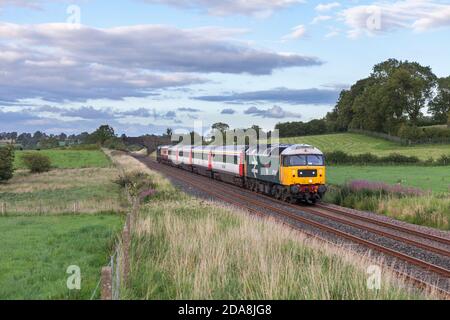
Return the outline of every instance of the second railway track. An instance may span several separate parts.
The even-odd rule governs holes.
[[[406,262],[427,272],[438,276],[441,290],[448,295],[450,283],[450,239],[418,231],[414,229],[393,224],[324,205],[313,208],[307,208],[285,203],[266,196],[261,196],[250,191],[197,175],[172,167],[162,165],[148,158],[139,159],[152,169],[164,173],[173,179],[178,180],[216,198],[260,215],[267,215],[267,211],[289,221],[282,221],[290,226],[294,222],[306,225],[386,255]],[[364,233],[369,233],[388,240],[393,243],[389,246],[346,230],[300,215],[299,212],[305,212],[332,221],[348,228],[360,230]],[[398,245],[414,248],[415,255],[398,249]]]

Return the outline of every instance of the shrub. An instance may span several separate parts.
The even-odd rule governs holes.
[[[29,153],[24,155],[23,155],[22,159],[26,167],[33,173],[41,173],[50,171],[51,167],[51,161],[49,157],[38,153]]]
[[[138,172],[125,173],[120,176],[115,182],[117,184],[122,188],[127,189],[131,196],[137,196],[143,199],[147,199],[155,194],[156,184],[151,176],[145,173],[140,172],[136,171]]]
[[[423,136],[423,131],[422,129],[417,127],[418,126],[413,126],[405,124],[402,124],[398,132],[398,136],[403,139],[412,141],[416,141],[420,140]]]
[[[381,164],[427,164],[429,163],[423,162],[418,158],[414,156],[406,156],[399,154],[394,153],[384,157],[379,157],[373,154],[369,153],[362,154],[356,155],[349,155],[344,152],[340,151],[333,151],[325,154],[326,159],[328,164],[341,165],[358,165]]]
[[[437,160],[437,164],[440,165],[441,165],[445,166],[450,165],[450,155],[443,155]]]
[[[375,164],[379,162],[379,158],[376,156],[370,153],[367,153],[358,155],[352,157],[353,163],[358,164]]]
[[[8,146],[0,148],[0,181],[6,181],[10,180],[13,176],[14,168],[14,164],[15,150],[14,146],[10,145],[8,145]]]
[[[420,159],[414,156],[405,156],[400,154],[394,153],[387,156],[380,158],[379,162],[383,163],[402,164],[416,164],[421,162]]]
[[[98,145],[96,144],[78,144],[80,145],[75,145],[68,147],[69,150],[84,151],[93,151],[98,150],[100,149]]]
[[[341,151],[334,151],[332,152],[326,153],[325,156],[328,162],[332,164],[350,164],[351,162],[351,156],[347,155],[345,152]]]
[[[128,151],[126,146],[123,141],[119,138],[112,138],[107,140],[106,140],[103,145],[105,148],[113,150]]]

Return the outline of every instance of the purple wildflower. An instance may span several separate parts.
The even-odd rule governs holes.
[[[409,187],[401,185],[402,184],[391,185],[381,182],[376,182],[364,180],[355,180],[348,183],[349,188],[354,191],[360,191],[365,190],[379,192],[384,192],[412,196],[421,196],[425,194],[425,192],[418,188]]]
[[[154,196],[157,193],[156,190],[152,189],[147,189],[149,190],[146,190],[140,193],[140,199],[150,198]]]

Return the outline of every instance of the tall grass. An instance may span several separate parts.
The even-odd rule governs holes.
[[[374,291],[367,289],[366,260],[352,255],[342,249],[316,242],[271,220],[256,219],[241,211],[214,203],[193,198],[175,189],[162,177],[126,155],[117,153],[111,154],[115,163],[132,172],[141,169],[147,173],[160,194],[141,208],[134,230],[131,259],[132,263],[130,283],[123,293],[124,298],[137,299],[413,299],[421,296],[404,288],[386,272],[383,276],[382,290]]]
[[[0,204],[8,215],[50,215],[74,213],[104,213],[124,211],[126,204],[120,193],[119,187],[112,182],[118,177],[118,170],[111,168],[90,168],[86,169],[76,169],[54,170],[43,174],[37,175],[21,172],[15,176],[9,183],[0,185]]]
[[[435,228],[445,230],[450,230],[450,198],[448,194],[424,193],[417,189],[398,186],[389,186],[384,184],[374,183],[351,182],[343,186],[332,186],[326,196],[325,201],[331,203],[354,209],[369,211],[385,215],[393,218],[411,223]]]

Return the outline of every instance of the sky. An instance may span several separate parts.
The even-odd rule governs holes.
[[[28,0],[0,0],[0,131],[34,132],[39,130],[54,134],[90,131],[105,123],[113,126],[120,135],[162,134],[168,128],[189,130],[208,127],[217,122],[225,122],[233,128],[248,128],[255,124],[270,131],[278,122],[307,121],[325,116],[335,105],[341,91],[348,88],[359,79],[369,76],[374,65],[390,58],[415,61],[431,67],[437,76],[450,76],[450,1],[425,0],[377,1],[245,0]]]

